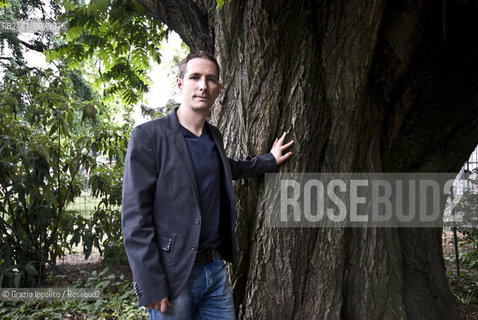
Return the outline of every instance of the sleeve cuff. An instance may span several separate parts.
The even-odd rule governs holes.
[[[270,152],[259,156],[257,157],[259,158],[263,161],[264,167],[264,172],[276,172],[280,171],[275,158]]]

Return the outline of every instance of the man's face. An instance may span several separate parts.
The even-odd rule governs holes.
[[[214,63],[206,59],[200,58],[195,58],[187,62],[184,78],[177,80],[178,88],[183,97],[183,105],[188,109],[195,111],[199,111],[208,112],[210,108],[220,93],[221,87],[218,76],[216,67]]]

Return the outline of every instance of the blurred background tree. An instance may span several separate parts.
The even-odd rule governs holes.
[[[159,22],[149,17],[144,9],[134,1],[35,1],[1,0],[0,5],[0,20],[10,22],[28,20],[64,22],[67,27],[58,34],[47,32],[26,33],[2,30],[0,34],[0,218],[0,287],[38,286],[44,278],[47,260],[53,264],[80,245],[86,259],[94,248],[110,263],[122,263],[125,259],[120,226],[121,185],[123,163],[129,133],[134,125],[133,106],[144,99],[151,81],[148,76],[152,63],[161,63],[160,47],[171,32]],[[97,198],[93,210],[84,216],[72,205],[86,190],[90,190],[93,197]],[[46,63],[33,63],[41,53],[46,57]]]

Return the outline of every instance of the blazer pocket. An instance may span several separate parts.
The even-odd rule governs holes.
[[[173,241],[171,238],[163,236],[160,236],[159,239],[159,248],[163,251],[169,252],[171,250],[172,242]]]
[[[159,236],[157,242],[157,244],[160,250],[161,258],[163,264],[167,264],[171,265],[173,263],[174,249],[174,238],[172,238],[164,236]]]

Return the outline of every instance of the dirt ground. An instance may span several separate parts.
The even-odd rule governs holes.
[[[105,263],[104,263],[98,252],[93,252],[88,259],[85,260],[83,254],[72,254],[68,255],[63,259],[57,261],[57,266],[71,282],[75,282],[80,279],[85,280],[95,271],[98,274],[102,272],[107,266],[111,270],[106,274],[115,274],[117,280],[122,274],[125,280],[132,281],[132,274],[129,265],[125,264],[116,266],[109,266]],[[64,280],[54,284],[59,287],[68,285],[68,281]],[[49,272],[54,273],[51,269]],[[47,282],[46,285],[50,285]]]

